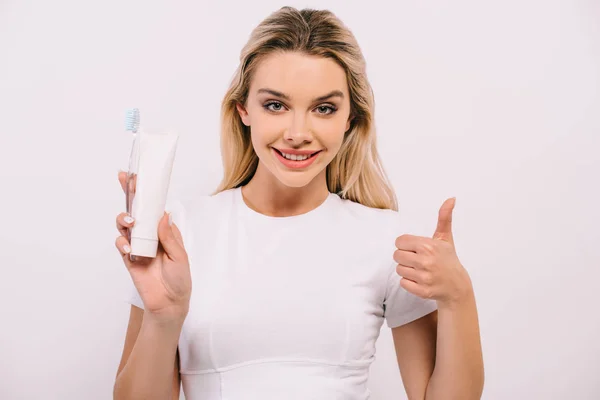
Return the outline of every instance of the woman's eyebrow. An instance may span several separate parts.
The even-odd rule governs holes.
[[[257,91],[257,94],[264,93],[270,94],[274,96],[279,97],[288,101],[291,101],[291,96],[275,90],[267,88],[262,88]],[[333,97],[338,97],[341,99],[345,98],[343,92],[339,90],[333,90],[333,91],[325,95],[316,98],[314,101],[323,101],[329,99]]]

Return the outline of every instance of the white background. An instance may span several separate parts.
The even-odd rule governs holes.
[[[438,209],[446,198],[457,195],[454,226],[458,255],[472,276],[478,301],[486,371],[485,400],[571,399],[600,399],[600,315],[599,306],[600,250],[600,3],[596,1],[408,1],[394,2],[288,2],[295,7],[330,8],[353,30],[364,52],[377,103],[376,117],[381,155],[397,193],[404,222],[397,232],[431,236],[435,227]],[[140,107],[146,128],[177,130],[181,136],[171,189],[207,193],[220,181],[219,104],[237,64],[238,55],[253,26],[285,3],[274,1],[229,2],[116,0],[84,1],[0,0],[0,172],[1,176],[0,389],[1,399],[110,399],[130,307],[124,302],[128,275],[114,246],[116,214],[124,209],[124,198],[116,178],[118,169],[126,167],[131,137],[123,131],[125,108]],[[374,400],[404,399],[389,330],[384,325],[370,383]]]

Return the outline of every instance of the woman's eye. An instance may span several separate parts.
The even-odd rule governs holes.
[[[328,115],[334,113],[336,110],[337,109],[333,107],[328,105],[322,105],[324,106],[319,106],[317,107],[318,113],[324,115]]]
[[[281,103],[275,102],[270,102],[272,103],[268,103],[264,106],[267,110],[276,112],[282,110],[283,106]]]
[[[338,109],[331,105],[321,105],[315,109],[319,115],[328,115],[333,114]],[[282,103],[278,102],[269,102],[263,106],[266,110],[273,112],[278,112],[283,111],[285,107]]]

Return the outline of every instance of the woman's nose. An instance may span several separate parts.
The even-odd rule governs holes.
[[[298,145],[304,142],[308,142],[312,141],[313,137],[307,119],[304,115],[295,115],[292,120],[290,125],[286,131],[284,135],[284,139],[288,142]]]

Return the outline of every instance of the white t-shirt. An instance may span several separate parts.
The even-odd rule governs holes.
[[[420,299],[401,288],[393,259],[395,238],[402,233],[398,212],[370,208],[330,194],[324,203],[308,213],[290,217],[269,217],[254,211],[243,202],[241,188],[236,188],[189,202],[171,202],[167,207],[183,235],[190,262],[193,286],[189,312],[183,326],[179,343],[181,379],[186,400],[279,400],[284,399],[361,400],[370,398],[367,383],[369,367],[374,359],[375,344],[385,317],[389,328],[405,324],[436,310],[436,301]],[[129,302],[143,309],[143,304],[132,283]]]

